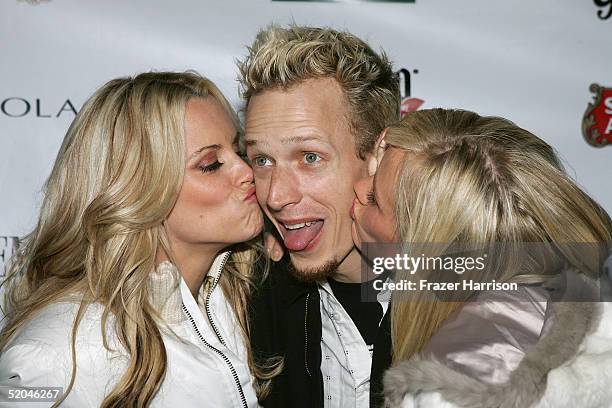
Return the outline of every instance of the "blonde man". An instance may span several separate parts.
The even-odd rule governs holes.
[[[370,380],[374,377],[372,397],[380,395],[379,377],[390,361],[388,327],[385,316],[388,304],[384,302],[361,302],[361,283],[360,254],[352,242],[350,210],[354,200],[353,183],[374,169],[373,150],[378,136],[385,127],[398,119],[400,98],[398,79],[384,53],[378,54],[353,34],[330,29],[292,26],[285,28],[273,26],[260,32],[240,65],[243,93],[246,103],[246,147],[255,177],[258,201],[281,239],[288,257],[281,261],[253,300],[253,347],[261,358],[278,354],[285,358],[285,372],[273,385],[271,397],[262,402],[264,406],[293,407],[370,407]]]

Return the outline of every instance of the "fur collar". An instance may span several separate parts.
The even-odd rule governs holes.
[[[573,359],[577,355],[587,336],[597,330],[602,318],[602,303],[551,302],[555,315],[555,321],[546,335],[534,346],[529,350],[517,368],[511,374],[507,382],[499,384],[488,384],[453,370],[435,359],[419,355],[388,370],[383,380],[387,405],[391,407],[400,407],[406,396],[415,396],[425,393],[437,393],[442,400],[449,401],[459,407],[482,408],[494,407],[499,408],[529,407],[539,402],[546,392],[548,375],[553,370]]]

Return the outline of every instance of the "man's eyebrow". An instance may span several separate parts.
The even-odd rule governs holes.
[[[319,141],[324,142],[320,137],[314,136],[291,136],[289,137],[282,138],[278,141],[282,144],[287,144],[304,142],[309,141]],[[254,146],[258,144],[266,145],[269,144],[268,141],[260,141],[252,139],[245,139],[246,146]]]
[[[308,141],[321,141],[321,138],[316,136],[292,136],[290,137],[284,138],[280,140],[281,144],[298,143]]]

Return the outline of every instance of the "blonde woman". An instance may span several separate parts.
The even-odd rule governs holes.
[[[68,130],[45,188],[45,194],[36,228],[24,241],[12,265],[6,288],[8,303],[0,337],[0,390],[3,404],[29,395],[18,391],[42,387],[62,387],[53,404],[64,407],[257,407],[256,382],[267,378],[252,364],[245,311],[249,293],[249,270],[255,253],[242,243],[259,235],[263,221],[255,196],[252,170],[236,153],[240,125],[230,105],[212,82],[194,73],[145,73],[132,78],[115,79],[104,85],[88,100]]]
[[[432,296],[432,291],[394,291],[391,310],[392,367],[384,376],[386,403],[392,407],[611,407],[612,315],[610,303],[594,303],[598,296],[564,298],[575,302],[559,302],[552,298],[555,282],[569,270],[578,272],[575,282],[604,287],[607,279],[600,268],[609,252],[612,233],[611,218],[564,173],[552,148],[536,136],[504,119],[480,116],[468,111],[434,109],[411,113],[398,124],[387,129],[380,143],[376,174],[354,185],[357,195],[352,212],[354,218],[353,235],[355,242],[401,243],[409,251],[410,243],[427,244],[502,243],[510,247],[539,243],[541,251],[529,252],[529,258],[519,259],[502,252],[493,276],[501,283],[517,283],[517,289],[470,290],[467,299],[450,302]],[[397,270],[395,280],[411,279],[411,274]],[[566,295],[576,288],[573,282],[567,288]]]

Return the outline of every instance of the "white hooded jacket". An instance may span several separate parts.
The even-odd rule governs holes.
[[[161,263],[151,277],[151,301],[166,323],[160,327],[167,355],[167,369],[161,388],[152,401],[151,407],[258,407],[251,375],[247,363],[245,344],[240,332],[235,314],[217,283],[230,252],[226,252],[216,257],[196,301],[176,268],[169,262]],[[28,396],[27,390],[36,387],[61,387],[66,390],[70,380],[72,366],[71,349],[71,335],[73,323],[79,306],[77,302],[57,302],[45,308],[23,327],[5,348],[0,356],[0,407],[49,407],[52,402],[18,402],[15,398]],[[101,327],[102,305],[94,304],[88,307],[78,329],[76,340],[76,377],[73,388],[60,407],[97,407],[114,387],[127,368],[128,358],[113,332],[110,318],[106,330],[112,352],[103,347]],[[13,399],[9,401],[9,392]]]

